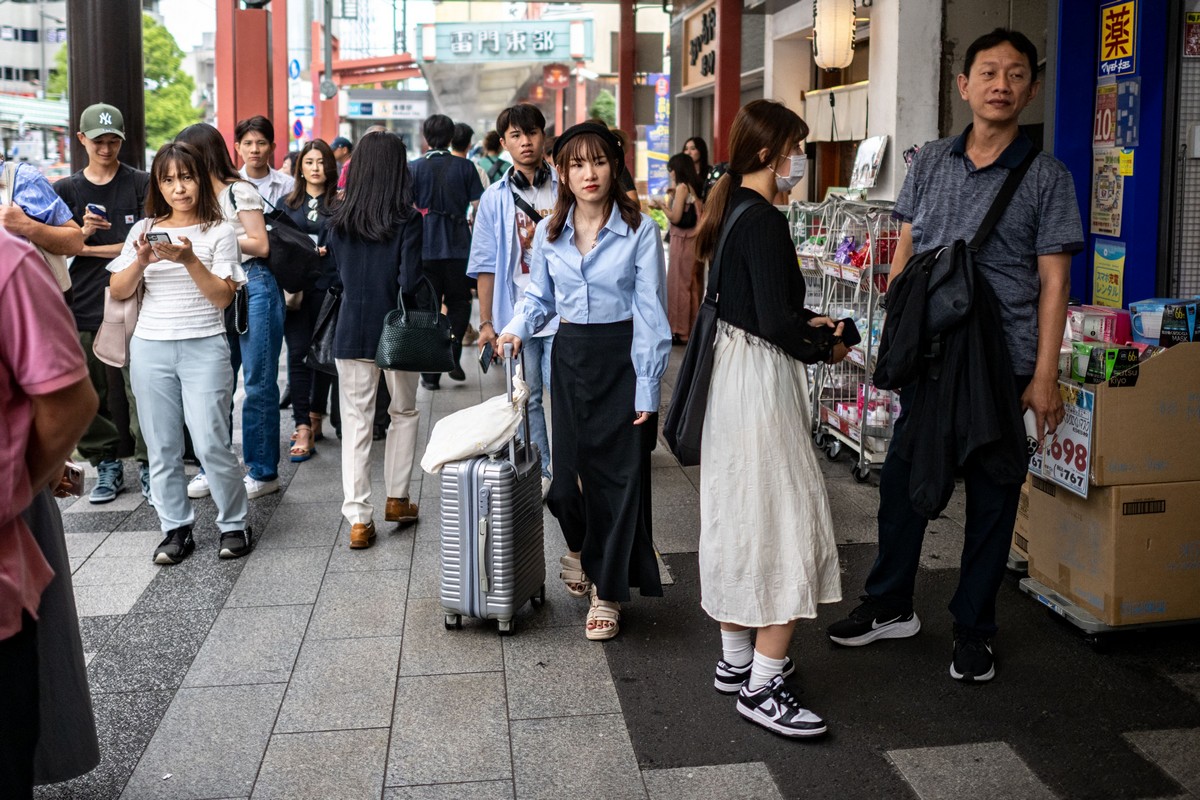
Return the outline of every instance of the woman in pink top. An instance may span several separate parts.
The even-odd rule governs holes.
[[[90,383],[71,314],[44,263],[32,247],[0,229],[0,687],[0,798],[32,798],[34,752],[39,738],[38,614],[42,593],[55,575],[20,515],[33,502],[36,495],[62,479],[64,461],[96,413],[99,401]]]

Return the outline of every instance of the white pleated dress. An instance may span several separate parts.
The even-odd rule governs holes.
[[[839,564],[825,482],[810,440],[810,414],[805,366],[777,347],[741,329],[719,321],[715,344],[714,363],[701,446],[701,533],[699,547],[702,607],[714,620],[755,628],[816,616],[818,604],[841,601]]]

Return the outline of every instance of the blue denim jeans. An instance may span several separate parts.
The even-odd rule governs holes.
[[[529,388],[528,412],[530,420],[531,438],[540,450],[542,475],[546,477],[551,477],[550,447],[543,401],[543,388],[549,392],[551,373],[551,356],[553,348],[554,335],[543,337],[530,337],[524,345],[524,376]]]
[[[250,475],[258,481],[277,479],[280,454],[280,420],[278,374],[284,331],[285,308],[283,295],[264,259],[255,258],[242,264],[247,276],[248,321],[247,332],[231,342],[231,361],[235,376],[240,367],[243,371],[243,381],[246,395],[243,407],[243,457]]]

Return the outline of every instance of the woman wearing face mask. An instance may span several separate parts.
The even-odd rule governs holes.
[[[801,706],[782,681],[795,669],[787,654],[796,619],[815,617],[817,605],[841,600],[839,565],[824,480],[806,431],[810,430],[805,363],[840,361],[848,351],[840,342],[841,326],[804,308],[805,282],[798,268],[786,218],[769,201],[796,184],[807,126],[796,114],[777,102],[757,100],[740,109],[731,129],[729,170],[712,189],[697,237],[697,258],[712,260],[721,235],[726,236],[720,264],[714,264],[719,302],[713,368],[701,446],[701,531],[699,555],[703,607],[721,626],[723,657],[717,664],[714,685],[719,693],[738,694],[737,711],[755,723],[786,737],[812,737],[826,732],[824,720]],[[745,209],[724,235],[725,220],[744,205]]]

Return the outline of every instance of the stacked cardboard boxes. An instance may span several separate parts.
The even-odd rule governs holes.
[[[1027,481],[1027,517],[1019,516],[1013,542],[1027,553],[1030,576],[1092,613],[1108,625],[1115,626],[1200,618],[1200,342],[1181,343],[1138,365],[1136,378],[1121,385],[1095,384],[1092,453],[1087,499],[1037,477]]]

